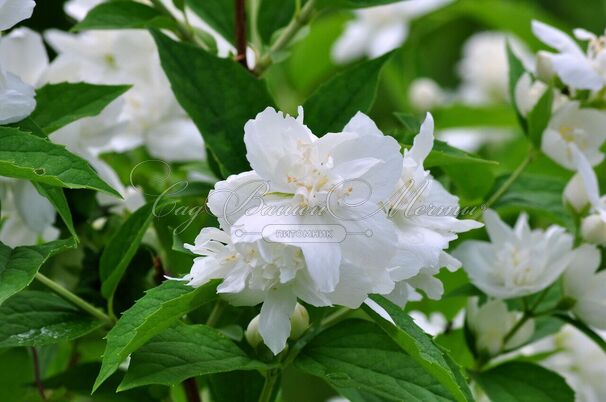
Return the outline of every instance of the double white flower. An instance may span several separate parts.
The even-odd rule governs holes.
[[[215,278],[223,279],[217,290],[235,305],[254,305],[263,302],[259,320],[259,333],[274,354],[282,350],[290,333],[290,317],[298,299],[315,306],[343,305],[356,309],[371,293],[390,294],[403,302],[412,287],[420,287],[430,296],[437,297],[441,292],[441,284],[431,277],[444,265],[454,268],[460,265],[443,251],[456,232],[476,227],[478,223],[462,223],[451,216],[406,216],[399,211],[404,202],[394,194],[399,187],[413,180],[425,182],[431,178],[421,165],[433,145],[433,122],[430,115],[411,149],[402,157],[399,144],[392,137],[384,136],[368,117],[359,112],[340,133],[330,133],[318,138],[304,125],[302,108],[297,119],[268,108],[244,126],[247,158],[254,170],[236,175],[218,183],[209,195],[208,206],[219,219],[221,229],[205,228],[188,249],[204,257],[196,258],[191,273],[184,278],[193,286],[199,286]],[[280,237],[280,233],[319,228],[337,234],[308,242],[299,238]],[[437,185],[415,205],[430,201],[457,206],[457,200]]]

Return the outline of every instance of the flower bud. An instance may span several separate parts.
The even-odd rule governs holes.
[[[538,51],[536,59],[536,69],[537,77],[544,82],[550,83],[556,74],[553,65],[551,58],[551,53],[544,51]]]
[[[256,315],[250,322],[245,332],[245,337],[247,341],[251,347],[255,348],[263,342],[259,329],[259,325],[260,315]]]
[[[577,172],[567,184],[565,188],[563,193],[564,201],[568,203],[573,207],[576,212],[581,212],[589,203],[589,201],[583,180],[581,175]]]
[[[298,303],[297,303],[294,311],[290,319],[291,324],[291,328],[290,339],[295,340],[299,339],[301,336],[309,326],[309,315],[305,307]]]
[[[583,219],[581,226],[581,233],[583,238],[587,241],[594,244],[602,245],[606,245],[606,223],[599,214],[593,214]]]
[[[409,89],[409,100],[416,109],[425,111],[430,110],[443,103],[445,96],[442,90],[436,82],[428,78],[420,78],[412,82]]]

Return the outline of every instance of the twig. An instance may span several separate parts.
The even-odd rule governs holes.
[[[245,0],[235,0],[235,18],[236,48],[237,54],[236,59],[244,68],[248,69],[246,50],[247,52],[246,14]]]
[[[39,393],[42,400],[46,401],[47,399],[45,394],[45,390],[44,385],[42,381],[39,360],[38,353],[35,347],[31,347],[32,354],[35,380],[37,387]]]
[[[187,379],[182,383],[185,391],[188,402],[202,402],[199,391],[196,379],[192,377],[192,378]]]

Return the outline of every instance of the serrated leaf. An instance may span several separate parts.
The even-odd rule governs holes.
[[[33,182],[32,184],[41,195],[48,199],[64,222],[73,239],[78,243],[78,236],[75,229],[70,209],[66,198],[63,189],[59,187],[56,187],[45,184]]]
[[[36,91],[36,108],[29,118],[47,135],[79,119],[98,115],[103,109],[129,89],[130,85],[96,85],[85,83],[61,83],[46,85]],[[19,124],[21,128],[28,129],[26,125]]]
[[[122,316],[106,337],[107,343],[103,357],[102,366],[93,388],[93,392],[110,376],[115,372],[126,357],[146,343],[150,339],[175,323],[186,313],[216,298],[216,291],[217,281],[211,282],[201,287],[194,289],[179,281],[166,281],[157,287],[150,290],[127,311]]]
[[[549,123],[551,116],[552,107],[554,96],[552,88],[548,87],[533,108],[528,114],[527,119],[528,134],[529,139],[537,149],[541,149],[542,136]]]
[[[217,161],[224,176],[250,170],[243,138],[245,123],[267,107],[273,104],[264,81],[259,80],[232,60],[218,58],[198,48],[173,41],[158,31],[151,31],[159,49],[162,65],[178,101],[193,120],[204,137],[206,144]]]
[[[78,338],[102,326],[103,322],[96,320],[59,296],[53,293],[25,290],[12,297],[0,307],[0,319],[2,323],[0,327],[0,348],[24,346],[40,346],[53,344]]]
[[[480,373],[474,377],[480,385],[492,402],[572,402],[576,399],[574,393],[561,376],[540,366],[525,362],[512,362],[503,364],[484,372]]]
[[[295,361],[295,366],[308,373],[324,379],[336,388],[353,388],[366,392],[370,392],[391,401],[446,401],[453,400],[449,392],[431,375],[422,368],[416,360],[406,353],[383,331],[371,322],[356,320],[346,320],[317,335],[303,350]]]
[[[150,203],[141,207],[127,218],[105,247],[101,256],[99,266],[99,273],[102,285],[101,290],[102,295],[107,299],[111,300],[125,271],[139,247],[145,233],[153,218],[154,204]]]
[[[389,322],[367,305],[363,306],[364,311],[406,352],[445,387],[446,387],[457,401],[473,401],[473,397],[465,379],[459,367],[451,361],[449,357],[441,351],[431,339],[414,322],[410,316],[397,306],[382,296],[375,295],[370,298],[386,311],[394,321],[396,325]]]
[[[105,192],[112,195],[121,196],[102,180],[85,160],[66,150],[63,146],[54,144],[43,138],[19,130],[14,128],[0,127],[0,175],[15,178],[24,179],[49,185],[70,188],[85,188]]]
[[[360,63],[343,71],[324,83],[306,100],[303,106],[305,113],[305,123],[316,135],[320,136],[330,132],[340,132],[353,116],[358,112],[368,113],[375,99],[380,72],[393,53],[389,53],[376,59]]]
[[[131,29],[162,28],[171,29],[176,26],[175,22],[158,10],[140,3],[127,0],[119,0],[100,4],[88,12],[84,20],[75,25],[72,29],[72,31],[111,29]]]
[[[41,267],[49,258],[75,246],[74,241],[70,240],[59,240],[36,246],[22,246],[12,249],[4,244],[0,243],[0,305],[10,297],[27,287],[33,280],[36,274]]]
[[[179,325],[164,331],[150,341],[132,355],[128,371],[118,390],[120,391],[151,384],[173,385],[179,383],[188,378],[215,373],[227,372],[235,370],[263,370],[267,368],[266,364],[250,358],[233,342],[216,329],[203,325]]]
[[[235,12],[234,1],[228,0],[186,0],[186,4],[204,21],[214,29],[230,43],[235,43]]]

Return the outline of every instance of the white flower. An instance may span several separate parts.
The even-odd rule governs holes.
[[[83,20],[90,10],[102,3],[106,0],[70,0],[66,2],[64,7],[66,14],[78,21]]]
[[[12,27],[19,22],[31,17],[34,8],[36,4],[34,0],[0,0],[0,31],[6,30]]]
[[[494,211],[488,210],[483,215],[490,242],[480,241],[466,241],[458,247],[454,254],[462,263],[473,284],[491,297],[505,299],[529,295],[540,291],[553,284],[569,265],[572,259],[573,238],[563,228],[554,225],[545,230],[530,230],[527,214],[521,214],[514,228],[506,225]]]
[[[606,52],[603,51],[605,42],[604,37],[599,37],[583,29],[575,29],[574,34],[577,39],[589,42],[587,52],[583,51],[573,39],[561,31],[539,21],[532,21],[532,32],[542,41],[560,53],[554,54],[543,54],[550,59],[552,68],[566,85],[576,89],[599,90],[604,86],[606,75]]]
[[[463,50],[463,57],[457,66],[462,82],[459,90],[460,96],[465,103],[480,105],[488,103],[503,102],[507,101],[509,97],[508,90],[508,64],[506,52],[506,41],[510,41],[516,54],[525,64],[529,64],[528,52],[521,42],[500,32],[485,31],[475,34],[466,41]]]
[[[419,110],[430,110],[444,103],[446,95],[437,83],[431,79],[427,78],[420,78],[415,80],[410,84],[409,91],[409,99],[413,106]]]
[[[530,339],[534,332],[535,325],[533,320],[526,321],[509,339],[505,339],[520,319],[523,313],[518,312],[512,312],[508,311],[507,306],[502,300],[490,300],[479,307],[477,297],[469,298],[466,319],[469,328],[475,336],[475,341],[477,350],[492,356],[504,351],[512,349],[522,345]]]
[[[347,24],[345,31],[335,44],[332,50],[332,56],[338,63],[345,63],[366,56],[373,58],[378,57],[400,46],[407,38],[409,29],[408,24],[411,20],[423,16],[453,1],[451,0],[409,0],[355,11],[355,19]]]
[[[0,104],[3,106],[0,110],[0,125],[15,123],[22,120],[30,115],[34,110],[36,105],[34,88],[24,83],[16,76],[9,72],[4,72],[0,65]]]
[[[583,238],[587,241],[595,244],[606,245],[606,196],[600,197],[598,180],[594,171],[590,163],[583,153],[579,151],[577,147],[572,147],[573,154],[578,172],[582,179],[584,191],[580,197],[587,199],[591,205],[590,215],[584,218],[581,225],[581,233]]]
[[[592,165],[597,165],[604,159],[604,155],[600,150],[601,145],[606,141],[606,113],[595,109],[581,108],[577,101],[571,101],[565,103],[554,112],[549,123],[542,136],[541,150],[557,163],[568,169],[575,170],[575,163],[572,149],[574,145],[582,152]]]
[[[601,253],[595,246],[589,245],[583,245],[576,250],[571,266],[566,271],[564,275],[564,293],[576,301],[572,309],[575,315],[587,324],[593,327],[601,329],[606,329],[606,271],[598,271],[601,261]]]
[[[519,112],[522,116],[526,117],[530,111],[532,111],[538,101],[544,94],[548,87],[544,82],[537,80],[533,80],[529,73],[525,72],[520,78],[516,84],[514,93],[515,95],[515,102]]]
[[[58,57],[52,62],[46,77],[49,82],[76,82],[83,81],[96,84],[130,84],[134,86],[122,97],[124,104],[117,124],[127,123],[127,127],[121,127],[102,151],[122,152],[144,144],[151,155],[170,162],[175,161],[203,160],[205,156],[205,147],[201,136],[194,124],[180,107],[171,91],[169,83],[162,70],[157,49],[149,33],[143,31],[118,30],[114,31],[89,31],[78,34],[70,34],[58,31],[50,31],[46,33],[47,40],[58,53]]]
[[[12,247],[36,244],[40,241],[50,241],[58,238],[59,232],[53,225],[55,221],[55,210],[48,200],[38,193],[30,181],[0,178],[0,203],[2,207],[0,225],[0,242]]]
[[[458,198],[450,193],[438,182],[434,180],[429,171],[424,169],[423,163],[433,147],[434,137],[434,125],[432,116],[428,113],[411,148],[405,151],[401,176],[387,206],[390,216],[397,229],[397,252],[390,264],[390,272],[393,280],[399,283],[389,298],[401,306],[412,296],[414,287],[423,290],[430,298],[437,299],[443,294],[443,284],[434,276],[444,266],[451,270],[457,270],[461,263],[445,252],[450,242],[456,239],[458,233],[481,227],[481,223],[471,220],[457,220],[459,211]]]

